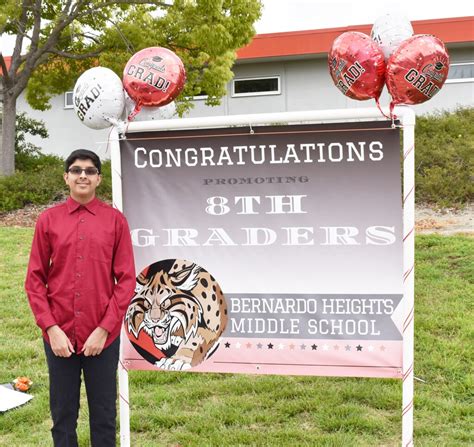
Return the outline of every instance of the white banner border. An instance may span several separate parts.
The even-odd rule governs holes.
[[[412,108],[405,106],[397,106],[394,111],[395,116],[400,120],[403,131],[403,288],[404,317],[403,315],[403,338],[402,446],[409,447],[413,445],[414,383],[414,290],[415,192],[415,114]],[[359,108],[357,109],[340,109],[223,116],[135,122],[128,123],[125,133],[228,127],[230,126],[249,127],[249,132],[253,131],[253,126],[261,125],[319,123],[377,120],[385,121],[378,108]],[[123,359],[121,350],[119,365],[120,445],[124,447],[130,447],[130,419],[128,373],[126,363]],[[115,127],[110,135],[113,205],[122,212],[123,209],[120,147],[119,143],[121,136]],[[387,116],[391,113],[387,108],[382,110]]]

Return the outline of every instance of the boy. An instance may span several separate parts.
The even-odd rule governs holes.
[[[38,325],[42,330],[50,380],[50,408],[53,421],[52,434],[55,447],[78,446],[76,431],[80,396],[81,372],[83,372],[87,395],[92,446],[102,447],[115,446],[116,420],[116,374],[119,352],[121,323],[135,288],[135,271],[130,233],[126,219],[121,213],[95,197],[95,192],[101,181],[101,163],[99,157],[93,152],[83,148],[71,153],[65,163],[64,179],[70,190],[70,195],[67,201],[44,211],[38,218],[31,250],[25,286],[30,305]]]

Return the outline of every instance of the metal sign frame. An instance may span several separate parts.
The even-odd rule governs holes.
[[[403,329],[402,422],[402,447],[413,446],[414,382],[414,249],[415,233],[414,184],[415,170],[415,112],[407,106],[395,107],[394,113],[400,121],[403,132],[403,301]],[[233,126],[248,127],[252,132],[252,126],[275,124],[295,124],[385,120],[378,108],[360,108],[356,109],[341,109],[261,114],[237,115],[152,121],[132,122],[127,125],[125,133],[194,129],[206,129]],[[123,447],[130,447],[130,415],[128,370],[121,353],[119,364],[120,444]],[[120,147],[119,143],[120,137],[118,129],[114,128],[111,133],[109,142],[111,150],[113,202],[115,208],[123,211]],[[388,108],[385,113],[389,114]]]

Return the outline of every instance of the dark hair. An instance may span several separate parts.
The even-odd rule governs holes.
[[[90,159],[98,170],[100,175],[101,171],[101,163],[100,159],[97,154],[89,150],[85,149],[79,149],[74,151],[69,155],[65,161],[64,168],[65,166],[65,172],[68,172],[69,168],[77,159],[81,160],[85,160]]]

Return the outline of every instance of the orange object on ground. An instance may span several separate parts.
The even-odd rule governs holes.
[[[22,377],[18,377],[13,381],[14,387],[16,390],[24,392],[28,391],[33,383],[28,377],[20,376]]]

